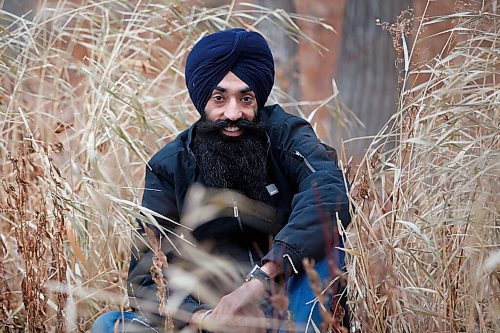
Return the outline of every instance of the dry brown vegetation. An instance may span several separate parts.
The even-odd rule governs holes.
[[[353,196],[357,212],[350,230],[348,250],[350,257],[348,290],[356,318],[366,332],[495,332],[499,330],[500,302],[500,271],[498,184],[500,166],[499,139],[500,111],[498,33],[500,26],[498,16],[491,6],[485,6],[480,13],[462,12],[446,17],[427,18],[421,21],[417,33],[427,26],[443,20],[457,20],[442,54],[433,62],[425,64],[411,73],[403,69],[403,78],[399,112],[393,116],[391,124],[381,131],[373,142],[354,178]],[[405,42],[399,33],[397,44],[401,46],[402,68],[412,59],[412,45],[401,45]],[[409,74],[429,74],[429,80],[412,88],[408,82]]]
[[[97,315],[111,309],[127,309],[128,303],[124,286],[132,231],[141,212],[140,201],[145,161],[196,117],[184,87],[182,60],[195,40],[206,31],[233,26],[252,27],[258,20],[255,6],[226,6],[210,9],[185,8],[174,1],[110,2],[85,2],[84,6],[60,1],[46,3],[32,22],[2,13],[9,22],[0,33],[0,174],[2,181],[0,200],[0,331],[85,331]],[[348,288],[354,322],[366,332],[407,331],[490,332],[499,331],[500,302],[497,180],[499,172],[498,16],[491,4],[480,12],[459,12],[453,16],[422,19],[419,30],[442,20],[457,20],[444,54],[431,64],[415,69],[431,76],[429,80],[414,88],[409,83],[412,44],[401,35],[403,82],[399,112],[374,141],[359,170],[352,167],[355,213],[345,249],[349,255]],[[287,14],[270,12],[297,38],[301,34]],[[168,265],[159,255],[157,259],[159,280],[162,267]],[[283,94],[277,89],[272,98],[282,101]],[[312,18],[292,16],[296,20],[318,21]]]

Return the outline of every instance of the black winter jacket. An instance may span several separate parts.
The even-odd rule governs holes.
[[[308,122],[301,118],[287,113],[278,105],[264,107],[260,112],[261,119],[266,123],[269,146],[267,161],[271,182],[277,190],[272,192],[267,203],[275,209],[270,232],[274,238],[271,248],[267,247],[263,257],[257,253],[251,252],[255,259],[262,262],[273,261],[282,266],[286,275],[302,271],[302,259],[312,258],[318,261],[325,255],[326,235],[335,229],[337,216],[345,227],[350,221],[347,187],[342,173],[338,166],[335,150],[321,143]],[[179,221],[183,214],[186,193],[191,185],[201,181],[195,157],[190,148],[193,132],[193,126],[178,135],[176,139],[168,144],[150,160],[146,169],[145,186],[142,205],[174,221]],[[132,308],[139,309],[144,302],[156,304],[156,287],[150,273],[152,253],[142,245],[132,250],[128,281],[128,289]],[[226,250],[246,241],[240,238],[236,230],[226,229],[215,223],[211,228],[208,223],[205,227],[207,233],[224,243],[224,237],[233,242]],[[179,307],[190,314],[203,306],[194,296],[186,296]],[[250,232],[256,242],[269,244],[268,236]],[[167,220],[158,218],[159,225],[172,230],[176,226]],[[167,255],[172,260],[173,249],[166,249]]]

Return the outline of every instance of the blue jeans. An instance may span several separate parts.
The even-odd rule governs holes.
[[[286,290],[288,295],[289,301],[288,311],[292,314],[298,332],[314,333],[316,331],[313,326],[319,328],[323,321],[319,309],[320,305],[316,298],[315,294],[311,288],[308,276],[305,274],[295,275],[291,276],[286,283]],[[332,279],[328,264],[327,257],[314,266],[322,282],[323,290],[327,285]],[[337,256],[335,259],[338,263],[338,267],[341,271],[345,271],[345,252],[335,249]],[[327,309],[331,309],[333,300],[331,295],[327,295],[327,304],[323,304]],[[347,316],[344,316],[344,326],[349,327]],[[347,310],[345,302],[345,294],[342,306],[347,314]],[[339,287],[333,289],[335,293],[339,293]],[[337,281],[336,286],[340,285]],[[280,329],[279,333],[284,332]]]
[[[320,327],[322,320],[319,310],[319,305],[313,292],[310,286],[309,279],[306,274],[301,274],[290,277],[285,285],[289,300],[288,310],[292,317],[297,327],[297,332],[315,333],[314,326]],[[115,311],[106,313],[97,318],[92,327],[91,333],[111,333],[115,332],[115,325],[119,325],[117,332],[158,332],[147,324],[146,320],[136,313]],[[327,261],[325,258],[314,266],[325,286],[330,281],[330,274]],[[341,269],[344,265],[344,252],[340,251],[339,260]],[[329,304],[324,304],[328,309],[331,305],[331,297],[328,298]]]
[[[131,312],[112,311],[103,314],[96,319],[91,329],[91,333],[108,333],[121,332],[134,333],[159,332],[149,326],[146,320],[139,315]],[[117,329],[115,331],[115,325]]]

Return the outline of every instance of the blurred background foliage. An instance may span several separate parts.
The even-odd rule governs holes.
[[[354,324],[368,332],[407,331],[492,332],[498,330],[499,311],[498,186],[499,157],[498,24],[497,1],[357,0],[321,1],[279,0],[233,1],[15,0],[3,0],[0,15],[0,174],[2,181],[0,200],[0,331],[85,331],[100,312],[128,307],[125,288],[131,232],[138,215],[146,160],[198,118],[184,85],[183,70],[185,56],[196,41],[208,32],[231,27],[255,28],[267,37],[277,60],[277,85],[269,99],[310,120],[322,139],[342,150],[343,162],[353,184],[353,204],[357,207],[352,226],[345,232],[349,256],[348,289]]]

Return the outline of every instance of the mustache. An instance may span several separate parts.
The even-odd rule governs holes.
[[[196,126],[198,133],[208,134],[211,133],[218,132],[222,129],[231,126],[236,126],[242,129],[251,131],[261,133],[265,131],[266,127],[264,123],[260,121],[251,121],[244,119],[239,119],[235,121],[227,120],[228,119],[222,120],[212,121],[205,119],[201,119]]]

